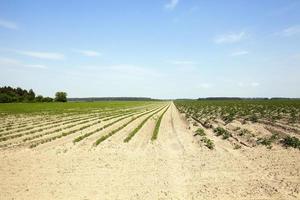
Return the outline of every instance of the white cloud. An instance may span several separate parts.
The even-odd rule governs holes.
[[[36,64],[28,64],[23,66],[26,66],[24,67],[33,68],[44,69],[48,68],[44,65]]]
[[[247,37],[247,35],[243,30],[242,32],[236,33],[232,33],[221,35],[215,37],[214,41],[216,44],[231,43],[235,43],[239,42]]]
[[[99,52],[91,50],[74,50],[74,51],[79,53],[85,56],[91,57],[95,57],[103,55]]]
[[[236,51],[231,54],[231,56],[240,56],[249,54],[249,52],[244,50],[240,50],[242,51]]]
[[[174,8],[178,5],[179,1],[180,0],[169,0],[169,1],[166,5],[165,3],[165,8],[169,10],[171,10],[176,9]]]
[[[18,29],[18,28],[17,24],[11,21],[7,21],[7,20],[0,19],[0,27],[6,28],[9,29],[14,29],[14,30]]]
[[[280,34],[283,36],[287,37],[296,35],[300,34],[300,26],[298,25],[294,26],[292,26],[287,28],[283,30],[282,30]]]
[[[27,51],[15,51],[18,53],[22,55],[28,56],[41,59],[57,60],[61,60],[64,59],[64,55],[60,53],[47,52]]]
[[[0,67],[6,68],[11,67],[19,67],[32,68],[45,69],[48,68],[44,65],[38,64],[25,64],[22,62],[18,60],[9,58],[1,57],[0,58]]]

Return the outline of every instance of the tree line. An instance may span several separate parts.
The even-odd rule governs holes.
[[[26,89],[23,89],[19,87],[15,88],[13,88],[9,86],[3,86],[5,87],[0,87],[0,103],[22,102],[54,102],[52,101],[61,102],[67,102],[67,93],[65,92],[56,92],[55,97],[55,98],[48,97],[44,97],[41,95],[36,95],[34,91],[31,89],[27,91]]]

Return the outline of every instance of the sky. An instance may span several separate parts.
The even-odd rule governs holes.
[[[66,91],[69,97],[117,97],[121,96],[163,98],[190,98],[224,96],[257,97],[300,97],[300,0],[150,0],[42,0],[0,0],[0,86],[21,87],[27,89],[31,88],[38,94],[53,97],[56,91]]]

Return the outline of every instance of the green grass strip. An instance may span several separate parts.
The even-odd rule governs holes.
[[[129,134],[124,140],[125,143],[126,141],[126,143],[130,141],[134,136],[143,126],[148,120],[149,119],[154,115],[159,112],[163,109],[166,107],[164,107],[155,112],[150,115],[139,124],[134,130],[130,133]]]
[[[151,140],[152,140],[152,141],[157,139],[157,137],[159,130],[162,119],[164,115],[167,111],[169,107],[169,105],[166,110],[163,112],[159,118],[156,123],[155,128],[153,132]]]
[[[103,136],[97,140],[96,139],[95,146],[97,146],[98,145],[105,140],[113,135],[117,132],[121,130],[131,123],[135,120],[143,116],[156,110],[156,109],[149,111],[145,113],[143,113],[133,118],[128,122],[121,126],[113,130],[107,134]],[[156,112],[154,114],[161,110],[161,109]]]

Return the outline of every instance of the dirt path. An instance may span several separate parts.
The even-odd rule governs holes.
[[[92,147],[90,139],[77,145],[73,145],[70,139],[66,139],[62,142],[51,142],[33,149],[24,148],[1,150],[0,155],[0,185],[1,199],[135,199],[247,199],[298,199],[300,184],[300,155],[299,150],[281,148],[268,150],[264,147],[235,150],[229,142],[216,137],[213,133],[207,130],[207,135],[215,141],[216,149],[211,151],[201,144],[193,135],[194,130],[178,111],[172,103],[162,119],[157,141],[150,141],[156,120],[162,111],[151,117],[129,143],[123,143],[123,140],[146,116],[135,121],[96,147]],[[115,126],[123,124],[119,123]]]

